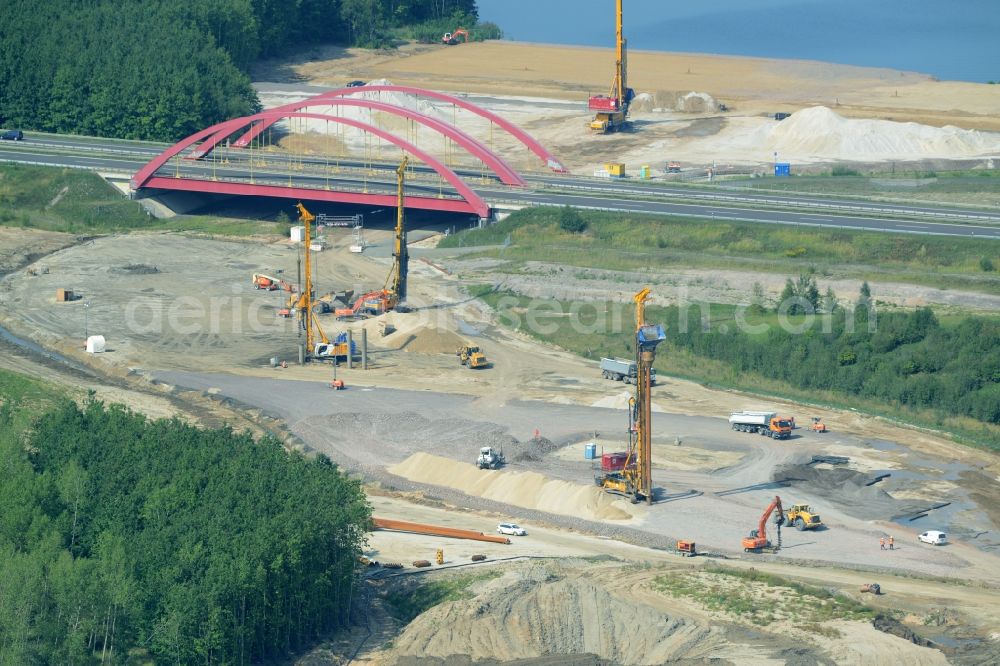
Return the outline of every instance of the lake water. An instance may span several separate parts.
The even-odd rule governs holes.
[[[982,82],[1000,79],[1000,0],[715,0],[711,2],[677,2],[669,0],[625,0],[625,32],[630,48],[637,49],[818,60],[853,65],[884,67],[930,74],[938,78]],[[615,0],[479,0],[480,19],[498,22],[509,39],[531,42],[613,47]]]

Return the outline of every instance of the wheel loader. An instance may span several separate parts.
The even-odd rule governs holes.
[[[794,526],[797,530],[802,531],[808,529],[814,529],[821,526],[822,522],[820,516],[812,511],[808,504],[795,504],[786,512],[786,523],[790,526]]]
[[[485,355],[478,346],[465,345],[459,348],[456,353],[460,360],[461,364],[471,369],[484,368],[488,367],[489,363]]]

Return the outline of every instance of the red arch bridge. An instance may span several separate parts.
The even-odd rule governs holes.
[[[221,194],[291,198],[379,206],[396,205],[395,162],[383,158],[383,146],[391,156],[406,154],[420,163],[407,178],[406,207],[475,214],[482,218],[490,217],[490,207],[468,183],[473,180],[517,189],[526,183],[516,169],[494,149],[457,126],[440,118],[442,106],[451,105],[453,118],[457,118],[458,108],[476,115],[480,124],[487,123],[491,142],[496,130],[552,171],[565,172],[563,164],[534,138],[507,120],[463,98],[409,86],[373,85],[334,90],[308,99],[216,124],[179,141],[142,167],[131,179],[132,190],[169,190]],[[303,126],[313,131],[301,135],[302,149],[290,140],[287,151],[276,151],[271,139],[273,129],[284,133]],[[437,155],[419,141],[421,128],[443,155]],[[348,133],[363,144],[351,151]],[[290,129],[273,127],[280,121]]]

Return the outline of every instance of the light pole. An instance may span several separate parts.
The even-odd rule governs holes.
[[[84,303],[85,321],[85,339],[89,338],[89,322],[88,313],[89,315],[90,301]]]

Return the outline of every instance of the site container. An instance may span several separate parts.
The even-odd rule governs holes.
[[[601,469],[604,471],[620,471],[624,468],[627,457],[627,452],[614,452],[612,453],[606,453],[601,456]]]

